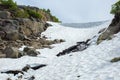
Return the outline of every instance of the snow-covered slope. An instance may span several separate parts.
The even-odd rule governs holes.
[[[41,52],[41,54],[36,57],[31,57],[25,56],[21,58],[17,59],[0,59],[0,71],[9,70],[14,70],[23,68],[26,64],[47,64],[47,66],[43,68],[39,69],[35,71],[34,70],[30,70],[26,73],[24,75],[22,79],[23,80],[27,80],[28,78],[29,77],[33,75],[35,76],[35,80],[120,80],[120,62],[114,63],[110,63],[110,60],[115,57],[118,56],[120,56],[120,45],[117,44],[120,44],[120,33],[119,33],[115,35],[116,37],[111,40],[102,42],[101,44],[97,45],[93,43],[89,48],[81,52],[76,52],[66,55],[60,57],[56,57],[56,53],[57,54],[63,50],[75,44],[76,42],[85,40],[89,38],[91,38],[98,33],[99,30],[103,28],[108,26],[110,22],[108,22],[99,26],[94,27],[90,28],[79,28],[65,27],[53,22],[47,22],[53,25],[54,26],[50,27],[43,33],[42,34],[47,36],[50,39],[65,39],[66,41],[66,42],[59,44],[51,45],[55,48],[51,49],[43,49],[37,50]],[[5,79],[9,77],[13,80],[17,79],[17,75],[15,76],[11,74],[7,75],[8,74],[0,74],[0,80],[7,80]],[[94,38],[93,41],[95,40]]]

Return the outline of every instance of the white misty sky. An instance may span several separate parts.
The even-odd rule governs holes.
[[[113,15],[110,14],[111,6],[113,4],[119,0],[13,0],[16,1],[18,4],[23,5],[27,5],[36,6],[36,7],[48,9],[48,8],[50,9],[52,14],[58,17],[63,23],[68,22],[68,23],[75,22],[88,22],[99,21],[112,19]]]

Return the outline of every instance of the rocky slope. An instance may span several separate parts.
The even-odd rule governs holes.
[[[112,39],[113,35],[119,32],[120,30],[120,1],[116,2],[116,3],[112,5],[111,14],[114,14],[114,18],[109,26],[99,37],[97,42],[98,44],[104,40],[109,39],[107,40]]]
[[[49,10],[42,9],[36,8],[38,7],[22,6],[17,6],[17,10],[10,10],[12,9],[7,6],[2,4],[0,4],[0,57],[6,57],[13,58],[17,58],[30,53],[32,52],[33,53],[37,54],[38,53],[34,51],[36,50],[35,49],[45,48],[45,47],[50,48],[50,45],[56,43],[62,42],[64,40],[46,40],[46,38],[45,36],[41,37],[41,33],[44,31],[50,26],[46,21],[54,21],[56,17],[52,16]],[[29,46],[29,47],[33,47],[36,48],[34,49],[30,50],[31,52],[28,53],[24,52],[21,52],[17,49],[24,45]],[[35,54],[31,54],[33,55]]]

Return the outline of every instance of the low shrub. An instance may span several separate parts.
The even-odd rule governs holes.
[[[43,16],[39,13],[33,10],[30,10],[29,8],[28,12],[29,16],[33,16],[32,17],[41,19],[42,17]]]
[[[15,17],[24,18],[29,18],[29,14],[24,10],[22,10],[18,9],[20,10],[16,10],[14,15]]]
[[[120,0],[119,1],[112,5],[112,8],[110,13],[113,14],[120,13]]]

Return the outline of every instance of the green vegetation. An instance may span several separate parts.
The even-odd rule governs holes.
[[[30,9],[27,11],[29,15],[35,18],[37,18],[41,19],[42,17],[43,16],[39,13],[33,10]]]
[[[23,8],[19,8],[21,7],[17,6],[17,3],[12,0],[0,0],[0,4],[3,5],[3,10],[4,8],[12,13],[12,17],[14,18],[18,17],[19,18],[32,18],[30,17],[41,19],[47,21],[45,20],[50,20],[56,22],[60,22],[59,19],[54,16],[52,16],[50,9],[39,9],[37,10],[36,8],[28,6],[23,6]]]
[[[119,1],[112,5],[111,15],[112,14],[120,13],[120,0]]]
[[[16,10],[17,8],[17,3],[12,0],[0,0],[1,4],[5,5],[7,7],[11,10]]]
[[[52,16],[52,20],[55,22],[60,22],[59,19],[54,16]]]
[[[18,10],[15,11],[14,15],[15,17],[24,18],[28,18],[29,17],[29,13],[28,15],[27,11],[18,9]]]
[[[55,22],[62,22],[60,21],[59,20],[57,17],[53,16],[52,15],[50,9],[45,10],[47,9],[41,9],[46,13],[50,15],[48,16],[51,16],[52,21]]]

